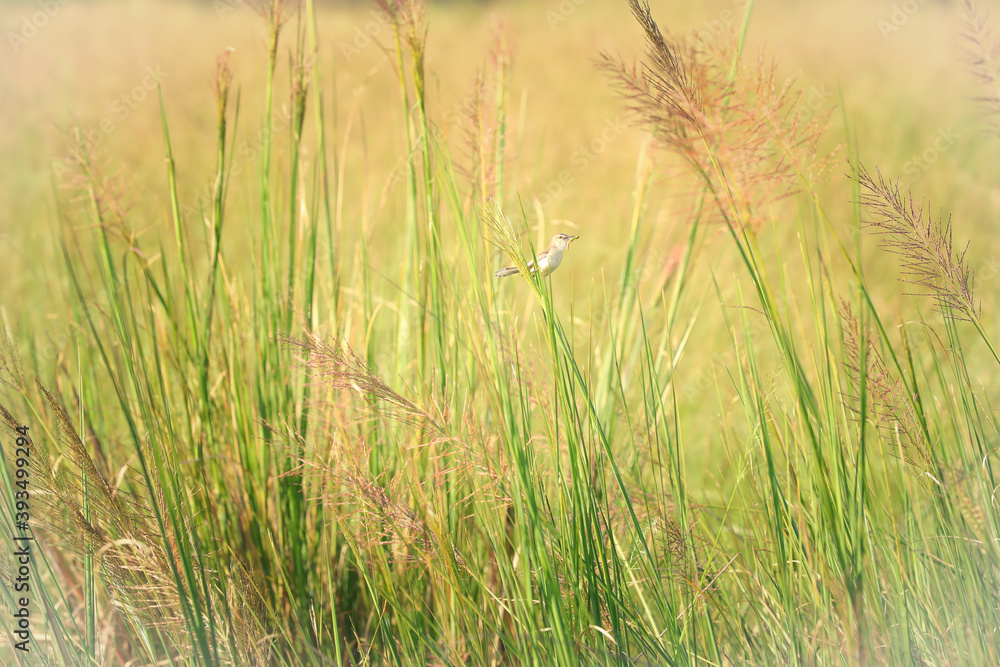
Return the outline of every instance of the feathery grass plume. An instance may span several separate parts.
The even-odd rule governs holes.
[[[170,565],[171,558],[151,517],[152,513],[142,500],[110,485],[94,466],[68,416],[52,394],[39,384],[38,388],[55,417],[58,428],[58,439],[65,451],[59,454],[49,452],[42,442],[29,437],[29,447],[35,453],[29,458],[32,487],[32,520],[45,531],[45,541],[52,540],[72,552],[93,557],[112,603],[137,633],[142,636],[150,629],[157,629],[173,654],[181,655],[189,653],[191,642],[181,607],[180,597]],[[0,405],[0,420],[12,432],[22,425],[5,406]]]
[[[962,35],[966,58],[972,75],[981,88],[981,93],[974,99],[979,103],[990,134],[1000,137],[1000,44],[989,24],[989,14],[981,10],[973,0],[965,0],[962,16]]]
[[[487,230],[491,232],[489,236],[492,243],[511,258],[523,273],[526,269],[526,263],[520,256],[519,235],[512,222],[506,215],[499,204],[494,198],[486,202],[484,213],[484,220]],[[520,260],[520,264],[516,263]]]
[[[825,177],[836,149],[825,155],[819,155],[818,141],[829,124],[831,110],[814,110],[806,106],[803,92],[790,80],[780,85],[776,81],[777,62],[761,54],[751,65],[742,62],[740,41],[734,31],[720,37],[673,38],[665,36],[653,19],[646,0],[629,0],[631,11],[646,35],[647,55],[641,67],[602,53],[598,64],[612,76],[631,110],[666,149],[678,155],[711,193],[722,221],[756,232],[766,220],[774,201],[791,195]]]
[[[455,126],[461,131],[467,148],[465,152],[467,163],[456,165],[456,170],[470,183],[469,202],[474,201],[478,191],[482,200],[493,196],[491,186],[493,178],[489,149],[493,139],[492,128],[486,107],[487,85],[484,72],[479,71],[474,78],[471,91],[458,109],[458,113],[445,119],[445,127],[446,131]]]
[[[498,23],[495,28],[494,44],[489,56],[492,67],[492,77],[483,71],[477,76],[471,99],[464,110],[469,128],[468,133],[468,143],[471,149],[473,184],[478,186],[481,201],[503,197],[503,174],[506,157],[506,116],[507,88],[512,60],[509,30],[503,23]]]
[[[414,468],[403,466],[386,485],[370,471],[372,452],[364,437],[345,441],[342,431],[329,437],[329,455],[323,460],[313,457],[302,461],[302,474],[317,481],[318,498],[329,511],[327,516],[340,527],[336,534],[345,536],[358,555],[374,561],[384,559],[396,563],[420,564],[439,573],[451,569],[450,562],[466,570],[466,561],[456,544],[448,542],[442,549],[442,538],[428,523],[427,518],[438,515],[434,505],[423,493],[424,487],[434,484],[434,480],[419,480],[411,478]],[[489,487],[477,486],[472,501],[481,502],[489,495]],[[460,499],[458,503],[465,503],[468,499]]]
[[[82,588],[85,575],[91,572],[103,582],[102,590],[118,613],[101,615],[106,624],[102,631],[129,635],[149,652],[149,657],[168,654],[184,660],[192,654],[193,642],[182,599],[191,593],[180,589],[174,568],[179,566],[178,540],[190,541],[196,539],[194,527],[186,522],[177,534],[169,527],[163,534],[154,517],[154,507],[162,517],[169,512],[161,487],[152,489],[148,498],[127,491],[128,486],[141,485],[126,464],[112,483],[104,466],[97,466],[58,396],[35,379],[33,392],[17,378],[7,376],[5,382],[29,402],[42,404],[31,411],[41,414],[45,409],[52,415],[55,447],[49,447],[47,437],[29,437],[32,520],[37,538],[50,555],[70,552],[86,558],[58,569],[64,591]],[[238,636],[237,654],[223,655],[224,665],[237,663],[264,664],[261,645],[264,611],[259,593],[244,580],[227,581],[230,592],[227,602],[233,619],[224,629]],[[0,404],[0,424],[13,432],[22,424],[5,405]],[[16,355],[9,349],[0,354],[0,368],[19,368]],[[85,428],[97,451],[104,451],[89,423]],[[148,440],[143,446],[145,460],[153,462]],[[154,462],[154,479],[161,479]],[[86,564],[92,559],[93,570]]]
[[[304,362],[314,378],[320,380],[332,388],[350,390],[375,403],[389,407],[380,411],[381,416],[390,421],[416,427],[431,426],[439,435],[444,433],[442,415],[434,415],[423,409],[388,386],[373,370],[348,344],[341,342],[327,343],[311,332],[307,332],[304,339],[296,339],[283,336],[279,337],[280,342],[305,354]]]
[[[967,535],[985,543],[994,539],[990,518],[990,513],[985,508],[990,507],[981,501],[978,476],[974,471],[964,469],[959,466],[953,466],[947,469],[941,470],[941,484],[951,498],[955,508],[962,516],[966,525]],[[996,511],[996,498],[991,510]]]
[[[613,496],[609,498],[608,535],[626,535],[630,533],[632,515],[638,520],[657,555],[663,559],[663,571],[670,573],[676,583],[682,582],[700,589],[714,578],[704,572],[708,558],[704,555],[712,549],[711,544],[695,533],[699,518],[692,516],[687,531],[675,520],[677,508],[673,498],[668,494],[653,494],[635,485],[629,489],[628,496]]]
[[[376,415],[388,421],[417,429],[431,429],[433,436],[431,442],[441,457],[448,457],[454,464],[433,474],[439,477],[449,476],[453,485],[466,478],[475,492],[477,501],[488,501],[491,505],[506,506],[511,501],[505,489],[509,484],[509,464],[505,463],[495,435],[487,429],[486,422],[472,410],[467,410],[461,423],[456,425],[461,431],[458,435],[448,435],[445,427],[452,427],[446,412],[440,409],[429,410],[421,407],[392,389],[346,344],[330,344],[322,341],[314,334],[308,333],[304,340],[284,339],[284,343],[306,354],[305,364],[315,378],[330,388],[353,391],[365,398],[370,409],[377,406]],[[317,409],[342,408],[317,396],[313,401]],[[364,450],[344,454],[347,461],[368,457]],[[313,464],[309,461],[302,461],[304,468]]]
[[[385,487],[371,474],[356,465],[342,462],[338,468],[326,471],[339,482],[346,493],[344,497],[330,496],[325,500],[335,505],[338,512],[343,518],[353,520],[348,524],[342,524],[344,528],[352,526],[357,530],[355,546],[364,551],[386,548],[385,554],[394,561],[414,562],[438,555],[440,544],[419,513],[397,499],[404,495],[398,487],[403,480],[399,477],[394,477],[392,486]]]
[[[227,122],[226,113],[230,94],[234,77],[230,62],[231,56],[235,49],[232,47],[228,47],[217,57],[216,64],[216,70],[214,80],[214,88],[217,104],[217,125],[224,128]]]
[[[292,116],[291,125],[296,142],[301,140],[309,88],[309,81],[315,62],[315,57],[307,57],[303,55],[301,59],[291,62],[291,76],[292,86],[290,92],[290,103],[292,110]]]
[[[522,276],[535,276],[527,267],[528,260],[521,254],[519,239],[520,235],[514,226],[513,222],[506,214],[497,200],[491,199],[485,203],[483,215],[486,228],[488,241],[508,256]],[[537,296],[542,300],[542,295],[534,281],[529,280]]]
[[[91,211],[98,227],[124,243],[131,249],[135,250],[137,235],[125,222],[130,208],[126,195],[128,190],[120,173],[107,174],[97,156],[96,146],[84,138],[81,127],[75,126],[70,133],[68,151],[69,159],[65,164],[57,165],[56,174],[60,179],[60,186],[72,193],[71,201],[84,211]]]
[[[233,618],[232,631],[236,635],[234,644],[243,652],[243,658],[248,664],[262,666],[267,664],[266,644],[263,629],[267,611],[260,585],[246,563],[244,554],[232,553],[232,569],[233,576],[226,579],[227,593]]]
[[[704,94],[708,91],[709,82],[701,78],[706,74],[703,63],[698,61],[698,55],[691,46],[680,40],[667,40],[653,18],[648,3],[644,0],[629,0],[630,9],[646,36],[648,62],[644,63],[641,75],[635,67],[630,70],[606,54],[602,55],[603,62],[624,77],[621,82],[630,94],[636,109],[651,125],[662,126],[665,140],[679,149],[688,148],[685,135],[690,131],[704,131],[702,125],[706,119]]]
[[[17,349],[17,345],[7,315],[6,307],[0,305],[0,317],[3,321],[4,329],[3,334],[0,338],[0,387],[6,386],[22,394],[27,385],[23,362]]]
[[[968,321],[978,321],[980,306],[973,293],[974,276],[965,258],[967,248],[960,253],[953,251],[951,219],[942,217],[935,220],[927,210],[928,204],[917,204],[909,190],[904,194],[899,183],[886,180],[877,168],[873,176],[861,163],[850,165],[860,186],[860,204],[870,212],[870,217],[862,222],[881,237],[881,246],[889,252],[901,257],[901,280],[919,289],[908,295],[933,297],[940,313]]]
[[[495,40],[490,55],[494,68],[496,80],[494,115],[495,130],[494,155],[492,161],[495,181],[492,185],[491,196],[503,198],[504,192],[504,178],[507,147],[507,105],[508,91],[513,58],[513,49],[509,26],[503,22],[498,22],[495,29]]]
[[[426,20],[426,8],[424,0],[377,0],[377,4],[393,23],[396,28],[400,30],[400,36],[412,51],[415,61],[422,63],[428,28]]]
[[[377,4],[389,18],[398,39],[405,43],[410,52],[411,58],[417,99],[423,103],[424,97],[424,64],[428,29],[426,19],[426,7],[423,0],[377,0]]]
[[[504,166],[506,159],[506,125],[505,110],[507,90],[512,58],[508,27],[499,23],[495,29],[495,41],[489,57],[492,71],[480,71],[475,77],[472,90],[453,116],[464,130],[468,166],[459,169],[472,185],[469,201],[484,201],[502,197],[501,189]]]
[[[872,332],[867,326],[863,329],[859,320],[848,302],[841,299],[839,311],[844,344],[844,365],[850,380],[850,393],[847,397],[848,409],[860,420],[861,381],[866,382],[867,410],[869,420],[894,447],[894,451],[906,462],[925,471],[931,462],[930,446],[916,414],[912,397],[908,396],[903,381],[895,376],[872,337]]]

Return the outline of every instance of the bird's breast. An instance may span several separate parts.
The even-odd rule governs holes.
[[[555,270],[560,265],[562,253],[550,253],[540,260],[540,269],[545,276]]]

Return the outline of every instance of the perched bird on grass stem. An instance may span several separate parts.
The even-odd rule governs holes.
[[[560,265],[564,253],[572,241],[580,237],[561,233],[554,235],[548,248],[537,255],[537,269],[534,261],[530,261],[527,266],[531,273],[539,272],[543,276],[551,273]],[[495,272],[495,276],[500,278],[519,273],[519,269],[515,267],[506,267]]]

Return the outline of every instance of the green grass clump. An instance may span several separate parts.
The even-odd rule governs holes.
[[[567,296],[564,271],[540,278],[524,270],[538,248],[523,245],[546,211],[528,210],[507,176],[516,141],[508,118],[512,53],[501,38],[457,119],[467,132],[445,134],[428,109],[426,17],[417,0],[382,1],[399,93],[400,125],[392,128],[404,156],[386,186],[402,185],[399,224],[379,229],[365,206],[359,220],[345,219],[345,167],[352,129],[331,123],[338,101],[323,92],[314,6],[256,2],[268,35],[261,145],[247,204],[238,209],[231,192],[240,100],[226,53],[217,62],[215,175],[210,195],[196,215],[181,203],[168,99],[159,99],[172,238],[151,244],[140,238],[117,185],[81,141],[65,219],[64,267],[80,338],[76,349],[50,371],[31,342],[21,350],[8,329],[2,356],[7,441],[29,429],[35,551],[31,657],[10,648],[6,662],[220,664],[997,664],[1000,660],[1000,517],[994,504],[996,429],[988,388],[974,386],[972,364],[1000,364],[965,255],[953,249],[951,222],[933,217],[899,184],[864,166],[861,145],[847,137],[854,219],[833,219],[819,191],[839,152],[823,150],[829,114],[804,109],[799,88],[779,82],[774,63],[743,54],[753,2],[738,32],[710,38],[665,36],[644,1],[628,2],[648,48],[639,66],[605,55],[599,61],[648,135],[639,155],[621,275],[603,290],[604,311],[580,313]],[[872,238],[897,256],[921,317],[896,324],[880,308],[861,266]],[[648,248],[657,180],[653,155],[678,168],[669,183],[692,200],[677,245],[658,261]],[[716,367],[699,367],[697,324],[708,317],[720,321],[732,351]],[[274,134],[276,82],[282,45],[290,45],[287,133]],[[785,209],[797,211],[796,243],[771,249],[766,238]],[[15,477],[6,447],[4,547],[12,548]],[[705,267],[711,255],[728,255],[741,274],[730,286]],[[395,255],[397,272],[385,279],[368,264],[372,250]],[[526,277],[498,284],[491,274],[510,257]],[[344,248],[344,225],[358,226],[357,245]],[[228,247],[235,232],[250,238],[249,249]],[[706,407],[715,401],[720,423],[705,424]]]

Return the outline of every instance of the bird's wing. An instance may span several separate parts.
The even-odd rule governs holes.
[[[538,262],[544,267],[547,262],[547,258],[550,253],[550,249],[548,247],[547,249],[538,254],[537,257]],[[533,273],[536,269],[535,260],[529,260],[527,267]]]

